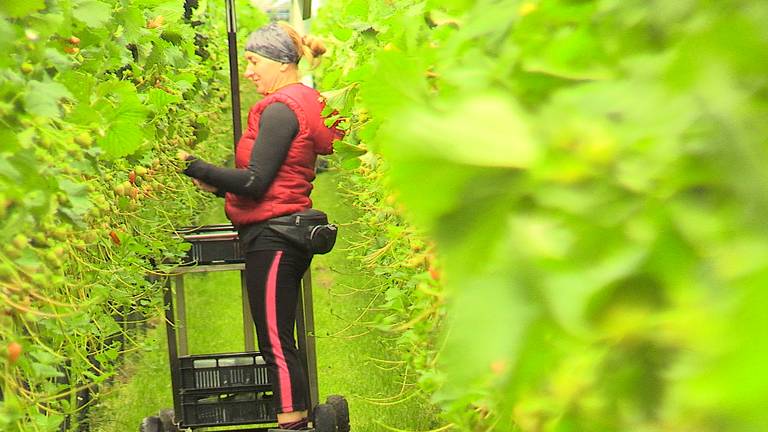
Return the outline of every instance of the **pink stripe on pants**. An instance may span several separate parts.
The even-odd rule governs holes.
[[[276,300],[277,296],[276,292],[278,271],[280,261],[283,251],[277,251],[268,275],[266,289],[266,316],[269,338],[278,372],[278,383],[274,383],[280,387],[281,402],[280,400],[283,411],[287,412],[292,410],[293,401],[290,376],[285,356],[282,347],[280,339],[277,321],[277,307]]]

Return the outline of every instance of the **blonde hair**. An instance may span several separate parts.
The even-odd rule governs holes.
[[[308,35],[302,35],[292,26],[285,22],[279,22],[280,27],[286,32],[293,42],[299,56],[299,61],[302,57],[306,57],[311,69],[315,69],[319,64],[321,59],[319,57],[321,56],[327,51],[324,44],[319,38]]]

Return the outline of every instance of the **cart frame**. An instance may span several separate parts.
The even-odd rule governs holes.
[[[189,355],[187,335],[186,293],[183,275],[191,273],[202,273],[222,271],[236,271],[240,272],[242,303],[244,346],[244,354],[258,353],[256,349],[255,327],[250,310],[250,305],[245,282],[244,263],[229,263],[211,264],[176,268],[166,279],[164,285],[164,298],[166,329],[169,361],[173,393],[174,409],[177,417],[182,412],[182,398],[183,394],[181,358]],[[308,387],[307,398],[311,409],[319,404],[319,397],[317,375],[317,367],[311,275],[312,270],[308,269],[302,279],[301,293],[297,307],[296,322],[296,337],[298,350],[304,365]],[[264,426],[240,430],[245,431],[256,431],[265,430]],[[187,427],[183,424],[178,425],[182,428]],[[172,278],[176,283],[171,283]],[[231,241],[237,241],[236,237]]]

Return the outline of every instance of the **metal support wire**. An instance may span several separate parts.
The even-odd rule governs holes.
[[[229,55],[230,83],[232,107],[233,135],[234,142],[232,146],[236,149],[239,140],[242,134],[240,93],[239,88],[239,70],[237,51],[237,30],[234,0],[225,0],[227,19],[228,43]]]

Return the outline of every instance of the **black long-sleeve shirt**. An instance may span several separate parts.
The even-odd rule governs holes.
[[[217,194],[221,195],[225,192],[246,196],[253,199],[259,199],[268,189],[285,159],[292,143],[299,130],[298,120],[294,112],[286,105],[278,101],[267,106],[262,113],[259,122],[259,132],[252,149],[247,169],[228,168],[216,166],[199,159],[193,159],[183,173],[189,176],[198,179],[218,189]]]
[[[279,169],[284,162],[293,140],[298,133],[299,127],[298,120],[294,112],[286,105],[276,101],[265,108],[259,120],[259,132],[252,149],[248,167],[243,169],[219,167],[196,158],[192,159],[184,173],[189,176],[200,180],[218,189],[216,194],[222,196],[227,192],[258,199],[264,195],[273,181]],[[266,228],[264,222],[237,227],[242,250],[249,252],[257,250],[276,250],[294,247],[278,234]]]

